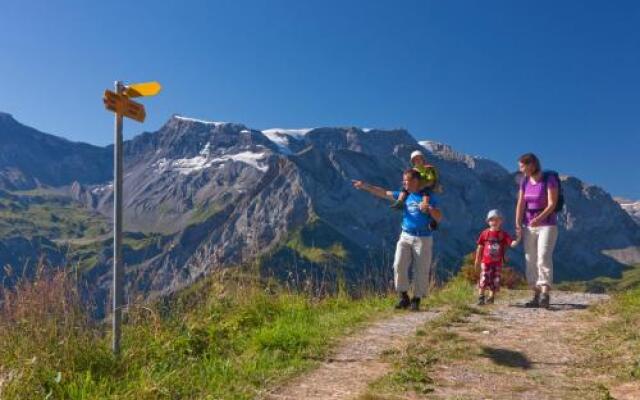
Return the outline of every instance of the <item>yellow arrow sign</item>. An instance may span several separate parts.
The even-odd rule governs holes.
[[[124,94],[129,98],[145,96],[153,96],[158,94],[161,90],[161,86],[159,82],[154,81],[148,82],[132,84],[125,87]]]
[[[105,90],[103,100],[106,109],[122,115],[140,122],[144,122],[146,115],[146,113],[143,105],[132,100],[121,94],[118,94],[109,90]]]

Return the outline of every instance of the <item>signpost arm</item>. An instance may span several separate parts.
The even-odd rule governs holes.
[[[122,312],[124,294],[123,285],[122,235],[123,229],[122,201],[123,195],[123,115],[119,112],[115,112],[114,142],[114,232],[113,255],[113,341],[112,345],[114,354],[118,355],[120,351]],[[119,80],[114,83],[116,93],[121,94],[124,90],[124,85]]]

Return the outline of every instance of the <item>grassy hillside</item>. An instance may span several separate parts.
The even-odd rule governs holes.
[[[36,235],[45,237],[51,240],[68,239],[74,239],[86,237],[95,237],[109,233],[107,219],[100,215],[84,209],[75,203],[68,197],[50,191],[40,190],[10,193],[6,192],[0,192],[0,237],[21,236],[30,237]]]
[[[625,267],[620,278],[601,277],[586,281],[567,282],[557,285],[557,289],[571,291],[580,291],[596,293],[613,292],[618,292],[632,289],[640,287],[640,265],[639,265]]]
[[[262,390],[311,366],[326,353],[334,340],[362,322],[389,312],[392,299],[374,295],[353,299],[342,293],[322,299],[283,290],[274,283],[257,281],[250,276],[217,277],[207,279],[160,303],[131,307],[127,313],[122,356],[118,359],[110,355],[108,325],[90,321],[87,309],[82,306],[73,281],[61,271],[48,276],[40,276],[34,283],[22,282],[15,290],[3,292],[0,327],[0,398],[20,398],[92,399],[101,398],[136,399],[214,398],[251,399]]]
[[[604,371],[614,372],[621,381],[632,380],[640,381],[640,264],[633,268],[629,269],[621,279],[612,285],[617,290],[612,293],[612,300],[602,304],[592,310],[591,318],[596,318],[602,322],[596,330],[586,335],[583,339],[594,350],[589,359],[589,363]]]

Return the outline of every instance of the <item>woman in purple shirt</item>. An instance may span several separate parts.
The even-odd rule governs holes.
[[[519,170],[523,175],[518,196],[516,211],[516,233],[518,237],[523,237],[526,265],[526,272],[527,282],[534,292],[533,299],[526,304],[527,307],[538,307],[549,308],[550,302],[550,292],[553,276],[553,264],[552,257],[558,234],[556,207],[558,201],[559,183],[555,175],[543,173],[539,160],[533,153],[527,153],[519,158]]]

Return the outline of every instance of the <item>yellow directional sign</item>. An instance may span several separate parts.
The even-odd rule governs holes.
[[[146,116],[145,110],[143,105],[131,100],[124,95],[113,92],[109,90],[105,90],[103,100],[106,109],[135,120],[139,122],[143,122]]]
[[[153,82],[148,82],[132,84],[125,87],[124,93],[128,98],[147,96],[153,96],[159,93],[161,89],[161,85],[155,81],[151,81]]]

